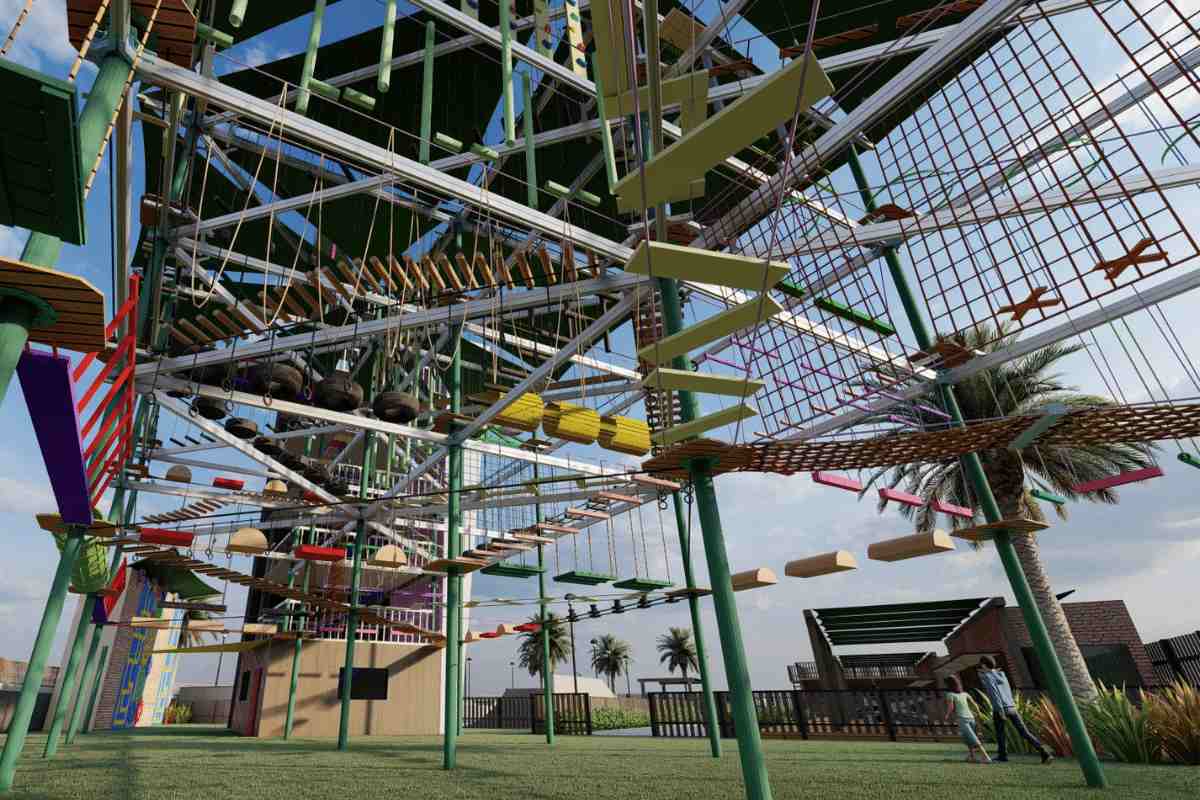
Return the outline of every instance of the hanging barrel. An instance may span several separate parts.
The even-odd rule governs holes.
[[[269,548],[269,543],[264,533],[260,529],[249,527],[238,529],[232,536],[226,547],[227,552],[231,552],[255,555],[267,552]]]
[[[377,550],[370,558],[367,563],[372,566],[379,567],[397,569],[405,566],[409,563],[406,554],[397,545],[391,544],[387,544]]]
[[[288,493],[288,485],[283,481],[279,479],[270,479],[265,485],[263,491],[264,494],[276,494],[283,495]]]
[[[596,410],[570,403],[551,403],[546,405],[543,420],[543,430],[548,436],[582,444],[590,444],[596,441],[601,429],[600,418]]]
[[[601,418],[598,440],[601,447],[613,451],[636,456],[646,455],[651,449],[650,430],[648,424],[644,421],[622,416],[606,416]]]
[[[495,423],[526,432],[536,432],[542,423],[545,410],[545,405],[540,395],[533,393],[525,393],[494,417]]]
[[[192,479],[191,469],[184,465],[172,465],[167,471],[165,475],[165,480],[184,483],[190,483]]]
[[[71,586],[81,593],[96,593],[108,584],[108,569],[106,548],[94,539],[86,539],[83,545],[72,573]],[[56,545],[61,553],[66,543],[66,536],[62,534],[54,534]]]

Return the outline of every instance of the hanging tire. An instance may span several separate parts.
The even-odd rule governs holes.
[[[237,417],[230,417],[225,424],[225,430],[240,439],[246,440],[254,438],[258,432],[258,426],[253,420]]]
[[[412,422],[420,414],[420,406],[416,397],[410,393],[395,391],[385,391],[378,395],[373,404],[373,410],[377,418],[386,422],[404,424]]]
[[[283,451],[281,448],[274,440],[261,436],[254,440],[253,445],[259,452],[269,456],[276,456]]]
[[[314,393],[314,404],[321,408],[339,412],[352,412],[361,406],[363,398],[363,388],[351,378],[348,373],[338,372],[318,383]]]
[[[301,473],[305,479],[315,484],[320,485],[330,479],[330,475],[327,469],[315,464],[307,464],[303,469]]]
[[[193,407],[200,416],[206,419],[214,421],[222,419],[226,416],[226,410],[225,401],[200,395],[193,403]]]
[[[299,370],[289,365],[276,362],[277,363],[258,364],[251,368],[250,375],[251,386],[259,393],[291,399],[299,395],[304,380]]]
[[[286,450],[280,453],[277,457],[278,461],[290,470],[297,471],[302,470],[305,465],[303,460],[298,456]]]

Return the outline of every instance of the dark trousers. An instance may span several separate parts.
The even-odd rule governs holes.
[[[994,725],[997,742],[997,756],[1001,758],[1006,757],[1007,753],[1006,746],[1006,730],[1005,719],[1015,727],[1018,734],[1033,746],[1035,750],[1040,752],[1044,751],[1044,745],[1029,730],[1020,715],[1013,709],[1003,710],[997,709],[994,713]]]

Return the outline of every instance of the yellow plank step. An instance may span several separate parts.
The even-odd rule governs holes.
[[[739,397],[754,395],[765,386],[765,381],[730,376],[664,368],[660,367],[655,369],[642,380],[642,387],[647,390],[678,391],[680,390]]]
[[[681,77],[661,82],[663,107],[679,105],[681,109],[680,126],[686,134],[706,120],[708,107],[709,74],[707,70],[700,70]],[[605,114],[609,121],[633,115],[636,109],[646,113],[650,108],[649,86],[641,86],[638,91],[638,99],[635,107],[633,92],[629,91],[605,98]]]
[[[680,192],[688,190],[688,183],[699,178],[726,158],[751,145],[764,134],[792,117],[800,97],[800,111],[807,111],[816,101],[833,93],[833,87],[814,55],[810,54],[806,58],[796,59],[739,99],[705,121],[644,165],[647,206],[690,199],[688,195],[679,196]],[[618,211],[624,213],[644,208],[641,170],[628,173],[612,190],[617,196]]]
[[[666,446],[720,427],[757,415],[754,409],[743,403],[728,408],[683,424],[677,425],[653,435],[654,442],[661,446]]]
[[[624,267],[625,271],[636,274],[706,283],[750,291],[764,291],[773,287],[788,275],[790,269],[788,263],[698,249],[664,242],[651,242],[642,240]]]
[[[688,327],[681,331],[642,348],[638,352],[639,360],[658,365],[668,363],[676,356],[685,355],[691,351],[742,329],[766,320],[783,311],[782,307],[770,297],[760,297],[731,308]]]

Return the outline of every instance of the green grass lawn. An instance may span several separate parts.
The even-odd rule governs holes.
[[[31,735],[11,797],[69,799],[145,798],[151,800],[250,798],[257,800],[304,800],[308,798],[431,800],[470,798],[477,800],[581,800],[742,798],[735,742],[727,741],[723,759],[711,759],[706,741],[628,737],[562,737],[549,749],[541,738],[522,733],[469,733],[460,739],[457,771],[442,771],[441,739],[432,737],[359,738],[348,753],[338,753],[332,740],[247,740],[204,725],[86,735],[49,763],[40,759],[44,739]],[[979,766],[963,763],[964,750],[955,744],[767,741],[765,746],[775,798],[939,799],[1091,797],[1073,761],[1041,767],[1033,757],[1021,757],[1006,765]],[[1200,797],[1200,768],[1106,764],[1113,798],[1157,800]]]

